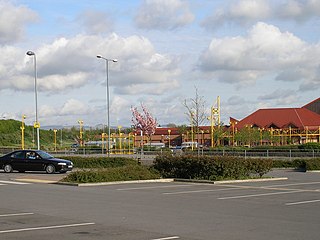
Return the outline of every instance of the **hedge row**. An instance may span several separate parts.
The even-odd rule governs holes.
[[[72,172],[60,181],[63,182],[86,183],[106,182],[121,181],[139,180],[156,179],[160,178],[160,175],[154,171],[151,170],[146,167],[139,165],[129,165],[125,166],[113,168],[109,168],[94,170],[86,170],[76,171]]]
[[[246,159],[237,157],[215,156],[204,156],[184,155],[180,156],[164,155],[160,155],[155,159],[154,168],[160,173],[162,177],[192,179],[214,180],[229,179],[240,179],[249,178],[255,175],[262,176],[271,170],[272,166],[272,160],[266,159]]]
[[[133,159],[129,158],[119,157],[109,157],[111,158],[103,157],[93,157],[73,156],[61,156],[61,158],[72,161],[74,165],[74,168],[112,168],[125,166],[130,165],[136,165],[137,161]]]
[[[273,167],[276,168],[293,168],[306,171],[319,170],[320,170],[320,158],[315,158],[313,159],[298,159],[290,161],[291,160],[274,160],[273,163]]]

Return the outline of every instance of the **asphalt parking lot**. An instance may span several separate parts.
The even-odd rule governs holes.
[[[78,187],[58,185],[35,181],[21,182],[16,179],[45,179],[48,175],[44,174],[26,173],[6,174],[0,171],[0,239],[101,239],[124,240],[159,240],[182,239],[189,240],[212,239],[308,239],[319,239],[320,205],[320,173],[307,173],[288,170],[278,170],[269,174],[275,177],[287,177],[288,180],[221,184],[200,184],[180,182],[158,183],[123,184],[89,187]],[[62,176],[60,175],[50,175],[48,181]]]

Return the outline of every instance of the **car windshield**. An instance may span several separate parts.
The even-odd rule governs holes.
[[[55,158],[53,156],[45,152],[41,151],[37,151],[37,153],[42,157],[40,158],[46,159]]]

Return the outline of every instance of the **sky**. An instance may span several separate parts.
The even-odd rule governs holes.
[[[76,126],[81,119],[86,126],[94,126],[107,123],[106,79],[106,61],[95,56],[100,55],[108,59],[117,59],[117,62],[108,62],[108,68],[110,99],[110,126],[130,126],[132,117],[131,107],[137,107],[140,112],[142,103],[157,120],[160,127],[173,122],[177,125],[190,124],[183,102],[195,98],[196,90],[204,101],[208,116],[210,116],[210,107],[215,105],[218,95],[221,100],[221,119],[224,124],[229,124],[229,117],[241,119],[261,108],[281,108],[300,107],[320,97],[320,0],[107,0],[0,0],[0,119],[12,119],[21,120],[22,115],[26,115],[25,124],[33,125],[35,118],[35,82],[34,57],[26,55],[27,50],[36,53],[38,115],[41,126]]]

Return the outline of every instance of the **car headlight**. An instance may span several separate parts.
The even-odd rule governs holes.
[[[68,165],[65,163],[58,163],[58,165],[64,166]]]

